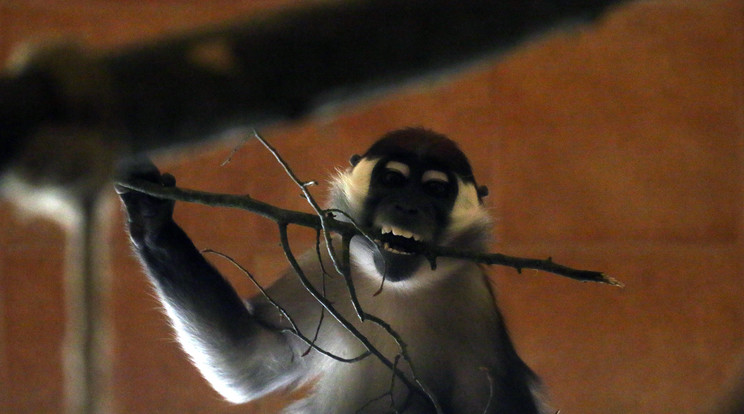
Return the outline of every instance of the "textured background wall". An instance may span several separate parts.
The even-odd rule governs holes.
[[[554,404],[564,414],[615,413],[703,413],[735,373],[744,347],[744,245],[742,217],[742,169],[744,157],[744,3],[740,0],[689,2],[661,0],[627,4],[593,25],[548,33],[503,56],[447,78],[429,79],[392,93],[334,107],[290,126],[278,125],[264,130],[304,179],[323,179],[387,130],[408,125],[424,125],[456,138],[470,155],[480,182],[490,186],[489,206],[496,221],[495,250],[517,255],[547,257],[575,266],[604,270],[627,283],[625,290],[579,283],[546,274],[492,268],[499,298],[521,354],[545,380]],[[0,413],[60,413],[62,390],[60,353],[64,315],[61,281],[64,235],[53,223],[19,217],[6,202],[0,208]],[[113,275],[112,308],[113,411],[119,413],[274,412],[282,403],[282,395],[239,408],[224,403],[201,379],[177,347],[139,267],[130,254],[117,207],[109,225]],[[23,39],[61,35],[80,36],[95,47],[109,47],[290,3],[286,1],[153,1],[139,3],[107,0],[33,1],[6,0],[0,4],[0,60],[4,60],[12,45]],[[187,187],[252,195],[285,207],[307,209],[290,183],[264,150],[253,144],[244,145],[228,166],[220,167],[235,141],[180,152],[157,161]],[[284,266],[275,242],[273,223],[238,212],[180,204],[175,215],[198,244],[228,253],[268,282]],[[253,294],[249,284],[227,266],[219,264],[246,295]],[[298,231],[296,246],[309,245],[312,235]]]

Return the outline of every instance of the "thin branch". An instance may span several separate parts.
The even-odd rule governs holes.
[[[338,209],[327,209],[326,212],[329,213],[329,217],[334,218],[333,214],[339,214],[344,216],[346,221],[352,224],[356,230],[356,234],[344,235],[343,238],[344,252],[348,254],[349,252],[349,246],[351,238],[356,235],[360,235],[369,241],[371,245],[375,248],[378,254],[381,253],[381,247],[367,230],[363,229],[348,213]],[[387,272],[384,270],[379,289],[372,296],[378,296],[383,290],[386,279]],[[356,295],[352,295],[352,300],[356,299]],[[347,259],[344,263],[350,263]],[[385,269],[387,265],[385,262]]]
[[[291,179],[301,190],[305,198],[318,216],[329,253],[339,273],[344,277],[351,299],[354,308],[361,322],[368,320],[385,330],[394,340],[400,349],[403,359],[408,363],[413,381],[433,405],[437,413],[443,412],[434,395],[420,379],[414,366],[413,360],[408,353],[407,346],[402,337],[384,320],[363,310],[356,294],[356,290],[351,276],[350,259],[350,247],[351,235],[345,234],[342,239],[342,257],[340,263],[334,249],[330,233],[326,225],[327,212],[321,208],[308,189],[310,182],[300,180],[289,165],[272,145],[267,141],[254,129],[254,136],[276,159]],[[393,371],[397,370],[397,363],[393,365]]]
[[[376,402],[388,397],[390,398],[390,413],[400,413],[395,406],[394,390],[395,380],[395,375],[393,375],[391,379],[389,389],[384,393],[372,399],[366,403],[356,411],[357,414],[365,411],[369,407]],[[394,365],[396,368],[402,355],[396,355]]]
[[[321,277],[322,285],[321,287],[323,296],[326,297],[326,278],[330,276],[326,269],[323,262],[320,244],[320,237],[321,233],[319,229],[316,232],[316,248],[315,248],[318,261],[321,271]],[[325,316],[325,309],[321,307],[321,311],[318,323],[316,328],[312,342],[315,343],[319,337],[320,332]],[[313,348],[309,347],[303,356],[307,355],[311,350]]]
[[[506,255],[499,253],[479,253],[451,248],[446,248],[435,246],[425,246],[421,253],[433,258],[440,257],[444,257],[468,260],[478,263],[489,265],[498,265],[515,268],[520,275],[523,269],[530,269],[543,271],[584,282],[594,282],[607,284],[617,287],[624,288],[625,284],[619,280],[602,272],[596,271],[576,269],[553,262],[552,258],[543,259],[525,258]]]
[[[318,217],[312,214],[283,209],[252,198],[248,195],[234,195],[213,193],[176,187],[166,187],[141,179],[130,179],[126,181],[119,181],[117,185],[162,199],[195,203],[215,207],[223,207],[240,209],[248,211],[269,219],[316,229],[320,228],[320,221]],[[344,230],[347,226],[343,223],[339,223],[339,228],[334,227],[337,223],[333,222],[330,227],[333,231]]]
[[[483,411],[483,414],[485,414],[489,413],[494,394],[494,381],[489,369],[486,367],[481,367],[480,369],[481,371],[485,372],[486,375],[488,380],[489,386],[489,398],[487,402],[486,406]]]
[[[162,199],[194,203],[215,207],[225,207],[245,210],[275,221],[317,229],[321,229],[320,219],[316,215],[280,208],[247,196],[222,194],[172,187],[166,187],[140,179],[117,182],[120,186]],[[523,258],[496,253],[480,253],[447,247],[440,247],[423,244],[414,244],[405,247],[428,257],[446,257],[466,260],[489,265],[498,265],[515,268],[519,273],[524,269],[532,269],[551,273],[584,282],[596,282],[624,288],[622,282],[602,272],[576,269],[553,262],[552,258],[544,259]],[[329,231],[341,234],[362,234],[352,224],[327,217],[324,222]]]
[[[395,375],[392,375],[390,381],[389,393],[390,395],[390,406],[391,410],[397,413],[397,411],[395,407],[395,393],[394,395],[395,379],[396,379]],[[394,366],[397,367],[400,361],[401,355],[396,355],[394,362]]]
[[[240,138],[240,143],[236,144],[229,154],[227,158],[220,164],[221,167],[225,166],[231,163],[233,157],[237,152],[240,149],[248,142],[249,136],[241,129],[235,133],[235,137]]]
[[[309,280],[290,249],[286,223],[279,223],[280,241],[286,257],[304,287],[339,323],[343,327],[352,335],[370,352],[374,355],[400,379],[409,389],[420,393],[432,401],[438,413],[442,412],[433,398],[425,388],[418,386],[410,381],[404,373],[380,351],[375,347],[367,337],[363,334],[337,310],[335,308],[328,299],[321,295]]]
[[[291,327],[288,331],[295,335],[313,349],[324,355],[341,362],[348,363],[358,362],[372,354],[369,352],[365,352],[354,358],[344,358],[327,351],[316,345],[314,340],[312,341],[302,334],[298,326],[288,312],[272,298],[250,272],[231,257],[217,251],[210,249],[204,249],[202,253],[214,254],[227,260],[236,267],[253,282],[260,292],[281,314],[286,320],[290,323]]]
[[[288,164],[273,146],[267,141],[254,128],[253,132],[254,136],[275,158],[285,171],[290,178],[301,190],[305,198],[315,212],[319,220],[323,236],[331,259],[338,273],[344,276],[348,280],[348,270],[346,267],[347,261],[339,262],[331,237],[327,224],[327,219],[326,214],[308,190],[309,183],[300,180]],[[350,291],[354,307],[360,320],[364,321],[364,315],[355,294],[352,286]]]

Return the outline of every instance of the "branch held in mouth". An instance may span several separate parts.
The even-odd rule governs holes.
[[[397,250],[424,255],[435,267],[437,258],[444,257],[462,259],[484,264],[511,267],[520,272],[524,269],[543,271],[583,282],[596,282],[618,287],[625,287],[622,282],[599,271],[576,269],[554,262],[551,258],[543,259],[525,258],[496,253],[480,253],[429,245],[411,238],[395,236],[391,231],[391,236],[382,235],[379,239],[379,247],[383,249],[386,241],[388,245],[394,236],[394,245]],[[275,221],[312,228],[317,230],[322,228],[320,219],[318,215],[283,209],[255,199],[249,196],[222,194],[185,189],[177,187],[165,187],[142,180],[119,181],[118,185],[159,198],[200,204],[209,206],[235,208],[255,213]],[[325,230],[344,235],[352,234],[365,237],[376,233],[372,230],[360,229],[354,224],[337,220],[333,216],[338,213],[323,210]]]

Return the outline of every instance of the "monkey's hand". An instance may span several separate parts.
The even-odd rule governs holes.
[[[147,246],[154,244],[165,228],[174,223],[172,217],[175,202],[171,200],[163,200],[116,184],[115,188],[125,207],[128,218],[128,228],[131,239],[137,249],[142,249]],[[119,181],[129,181],[133,179],[144,180],[167,187],[174,187],[176,182],[175,177],[169,174],[161,174],[155,165],[150,160],[130,163],[120,169],[118,175]]]

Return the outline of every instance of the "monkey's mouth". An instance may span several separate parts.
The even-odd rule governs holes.
[[[408,230],[392,225],[382,225],[378,237],[374,240],[378,245],[382,247],[384,251],[399,255],[414,255],[421,252],[423,248],[422,242],[424,238],[420,235]]]

